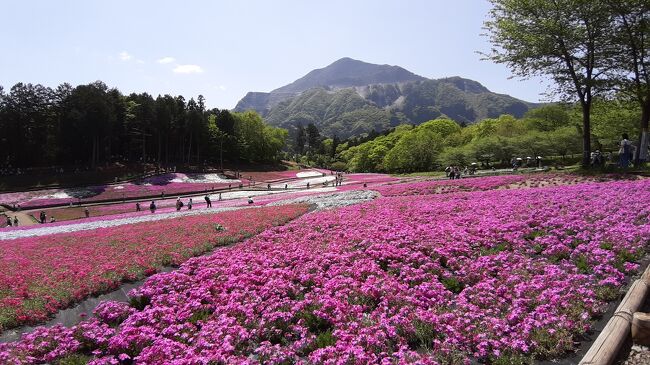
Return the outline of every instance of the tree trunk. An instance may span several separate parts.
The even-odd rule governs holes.
[[[220,169],[222,173],[223,171],[223,138],[224,137],[220,138]]]
[[[188,165],[191,161],[191,156],[192,142],[192,138],[193,136],[191,132],[190,134],[189,143],[187,159],[187,161]]]
[[[91,156],[91,167],[94,168],[95,166],[97,150],[97,137],[93,137],[92,151]]]
[[[590,166],[591,158],[590,117],[591,101],[589,100],[581,103],[583,116],[583,150],[582,167],[587,168]]]
[[[168,135],[166,135],[165,152],[165,166],[166,168],[169,164],[169,139]]]
[[[642,106],[642,113],[640,125],[640,131],[638,143],[638,147],[635,154],[634,164],[638,167],[644,162],[648,160],[648,133],[650,117],[650,95],[646,96],[644,104]]]
[[[144,131],[142,133],[142,162],[143,164],[146,163],[146,137]]]

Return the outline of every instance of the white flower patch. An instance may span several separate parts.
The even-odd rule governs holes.
[[[171,182],[178,183],[213,183],[217,184],[224,183],[239,183],[241,180],[229,179],[225,178],[224,176],[216,173],[209,174],[196,174],[184,175],[175,178],[171,180]]]
[[[327,209],[346,206],[356,204],[374,199],[380,195],[377,192],[368,190],[357,190],[353,191],[350,191],[325,195],[309,196],[300,197],[293,199],[270,203],[269,206],[276,206],[281,205],[302,203],[315,204],[318,209]]]
[[[313,171],[308,171],[300,172],[296,174],[296,177],[301,178],[305,178],[321,176],[324,175],[320,172],[316,171],[311,170]]]
[[[74,197],[70,195],[65,192],[61,191],[57,192],[54,192],[54,193],[37,196],[34,197],[30,200],[36,200],[55,199],[65,199],[72,198]]]
[[[336,188],[332,187],[327,187],[325,188],[317,188],[306,190],[293,191],[279,190],[269,190],[239,191],[225,192],[221,193],[222,198],[223,200],[232,199],[243,198],[257,196],[271,195],[276,194],[284,194],[288,195],[303,194],[306,192],[313,193],[323,193],[336,191]],[[218,193],[214,194],[210,194],[210,199],[217,202],[219,194]]]
[[[24,230],[0,232],[0,240],[9,240],[19,238],[35,236],[41,236],[60,233],[65,233],[95,229],[99,228],[114,227],[129,224],[162,220],[172,218],[179,218],[185,216],[192,216],[206,214],[212,214],[222,212],[247,208],[249,209],[257,207],[224,207],[222,208],[199,209],[193,210],[187,210],[179,212],[171,212],[152,214],[146,214],[125,218],[97,221],[56,226],[49,226],[45,225],[41,228],[36,228]]]
[[[310,187],[314,187],[320,184],[327,183],[327,185],[331,185],[329,183],[335,180],[336,177],[332,175],[323,176],[319,174],[319,177],[313,178],[308,178],[293,182],[286,183],[289,188],[302,188],[306,187],[307,183],[310,183]],[[281,183],[277,184],[272,184],[272,187],[277,188],[283,188],[285,184]]]

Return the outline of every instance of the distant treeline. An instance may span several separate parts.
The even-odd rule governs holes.
[[[405,124],[381,133],[375,132],[363,137],[355,137],[344,140],[320,137],[317,129],[312,125],[308,125],[301,139],[301,127],[294,143],[297,160],[303,163],[356,172],[379,172],[402,173],[441,170],[450,165],[467,166],[473,162],[485,166],[508,166],[512,158],[542,157],[545,164],[566,162],[566,156],[582,153],[582,128],[580,108],[575,105],[550,104],[529,111],[523,118],[516,118],[510,115],[503,115],[497,118],[489,118],[467,126],[461,126],[449,118],[440,118],[426,122],[417,126]],[[636,133],[641,112],[637,104],[623,99],[599,100],[594,103],[591,115],[591,149],[617,153],[622,133]]]
[[[7,92],[0,86],[0,160],[0,167],[26,167],[59,165],[94,166],[111,162],[153,162],[165,165],[180,163],[197,164],[220,161],[269,163],[278,160],[287,137],[286,130],[266,125],[260,116],[253,112],[232,113],[227,110],[212,109],[206,110],[204,96],[187,100],[182,96],[165,95],[154,97],[146,93],[123,95],[118,89],[107,87],[103,82],[98,81],[87,85],[72,86],[66,83],[54,89],[40,85],[18,83]]]

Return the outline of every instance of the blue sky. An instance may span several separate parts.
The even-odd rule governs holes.
[[[204,94],[209,107],[232,108],[247,91],[269,91],[293,81],[313,69],[323,67],[342,57],[350,57],[372,63],[398,65],[425,77],[461,76],[478,81],[493,91],[508,94],[529,101],[545,99],[540,94],[547,90],[547,84],[539,79],[523,81],[511,78],[507,67],[480,60],[476,51],[487,51],[490,46],[481,28],[490,7],[488,0],[413,0],[409,1],[357,0],[299,1],[295,0],[223,1],[172,1],[160,0],[64,1],[2,0],[0,16],[0,84],[8,89],[17,82],[28,82],[54,86],[67,81],[74,85],[101,80],[125,93],[145,91],[155,95],[168,93],[188,97]]]

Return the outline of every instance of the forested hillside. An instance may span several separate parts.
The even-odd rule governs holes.
[[[207,161],[217,162],[222,159],[239,162],[272,162],[278,160],[287,135],[285,130],[269,126],[254,112],[232,113],[227,110],[206,109],[203,96],[186,100],[183,96],[159,95],[155,97],[146,93],[124,95],[118,90],[99,82],[74,87],[69,84],[63,84],[54,89],[40,85],[18,83],[5,93],[0,86],[0,143],[3,147],[0,157],[0,167],[23,167],[61,165],[94,166],[110,162],[155,162],[160,164],[183,163],[201,164]]]

